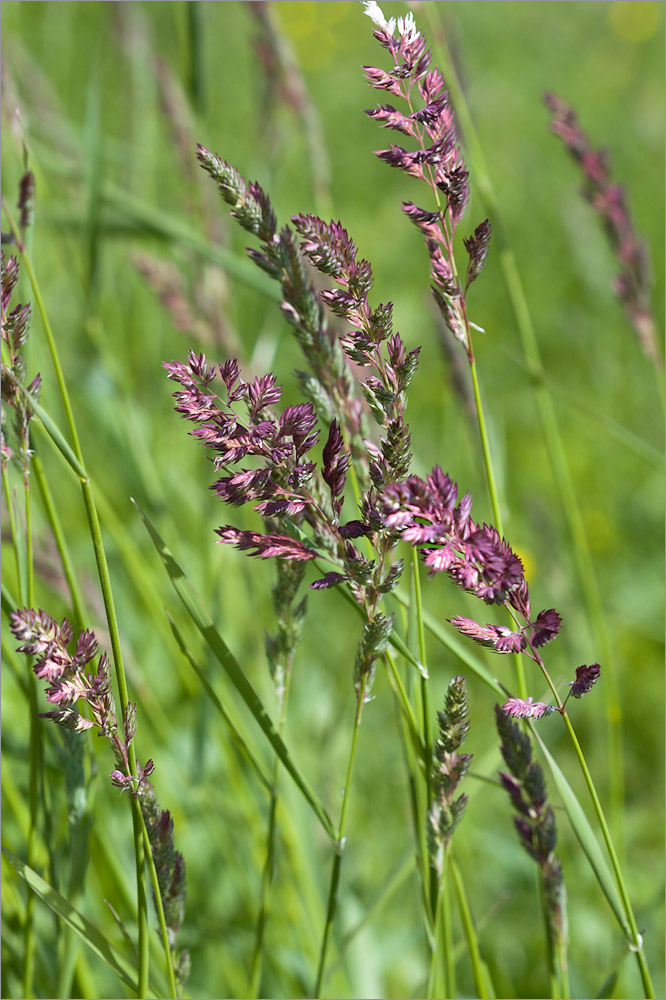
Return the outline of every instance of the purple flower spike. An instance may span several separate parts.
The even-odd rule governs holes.
[[[322,477],[329,487],[331,494],[332,503],[336,518],[340,515],[343,499],[343,494],[347,470],[349,466],[349,458],[344,451],[342,435],[338,423],[334,419],[330,426],[328,439],[323,451],[323,462]]]
[[[614,291],[620,301],[646,355],[653,361],[659,362],[659,352],[656,324],[650,300],[652,280],[648,244],[638,236],[628,206],[626,194],[622,186],[612,183],[607,151],[593,149],[588,137],[579,124],[574,109],[553,93],[545,93],[544,100],[552,113],[551,130],[560,136],[569,152],[579,165],[583,174],[585,183],[583,195],[601,219],[612,249],[616,254],[620,269],[613,282]]]
[[[239,549],[246,551],[251,555],[266,558],[274,557],[297,560],[308,560],[317,557],[318,553],[297,540],[286,536],[239,530],[231,526],[224,526],[215,530],[220,537],[220,543],[233,544]]]
[[[600,664],[594,664],[590,665],[582,665],[576,668],[576,680],[568,683],[571,688],[571,695],[575,698],[581,698],[590,691],[600,675],[601,669]]]
[[[456,629],[480,644],[490,648],[499,653],[507,653],[520,652],[526,648],[526,640],[522,630],[513,631],[507,627],[490,624],[481,625],[471,619],[460,617],[455,617],[448,620]]]
[[[510,699],[501,707],[506,715],[516,718],[528,718],[537,719],[550,714],[555,711],[555,707],[533,701],[532,697],[528,697],[526,700],[515,698]]]

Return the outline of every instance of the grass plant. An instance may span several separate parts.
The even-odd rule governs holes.
[[[3,846],[2,995],[9,997],[626,997],[663,995],[662,608],[663,233],[662,4],[140,3],[109,5],[12,3],[3,5],[2,382]]]

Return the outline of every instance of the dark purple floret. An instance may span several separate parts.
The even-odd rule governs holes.
[[[329,487],[333,508],[336,518],[339,516],[342,505],[346,473],[349,466],[349,458],[344,449],[342,435],[335,419],[330,426],[328,439],[323,450],[323,460],[322,477]]]
[[[409,136],[414,136],[414,127],[410,118],[397,110],[392,105],[381,105],[374,109],[370,109],[365,111],[368,116],[372,118],[383,128],[390,128]]]
[[[576,668],[576,680],[568,683],[571,689],[571,695],[575,698],[581,698],[590,691],[600,675],[601,669],[600,664],[594,664],[590,665],[582,665]]]
[[[535,621],[532,623],[533,631],[531,642],[534,647],[539,647],[548,643],[554,639],[560,631],[562,619],[558,612],[552,609],[539,612]]]
[[[323,577],[311,583],[310,588],[314,590],[320,590],[327,589],[339,583],[349,580],[347,575],[334,572],[330,572]]]
[[[469,256],[469,260],[466,281],[466,290],[479,274],[484,266],[488,251],[491,233],[491,226],[489,220],[485,219],[475,230],[472,236],[463,240],[464,244]]]
[[[251,419],[254,421],[260,411],[279,402],[282,394],[282,387],[275,384],[276,380],[273,374],[270,373],[256,378],[248,387],[247,396],[250,412]]]
[[[371,527],[358,520],[352,520],[343,525],[340,525],[338,531],[342,538],[349,539],[366,536],[370,534],[372,530]]]

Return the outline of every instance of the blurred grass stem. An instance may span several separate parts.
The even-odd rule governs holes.
[[[112,591],[110,576],[90,480],[86,474],[85,478],[80,478],[82,493],[96,561],[111,643],[120,703],[123,716],[128,702],[128,691],[123,662],[118,625]],[[37,279],[29,257],[25,254],[19,231],[4,197],[2,203],[6,218],[16,240],[42,321],[57,380],[75,455],[81,467],[85,469],[84,461],[69,395],[55,341]],[[139,972],[137,986],[137,994],[140,998],[147,995],[149,962],[149,948],[147,918],[147,901],[144,852],[142,833],[142,819],[138,801],[132,796],[131,801],[137,887]],[[137,766],[134,746],[131,742],[128,748],[128,762],[132,776],[137,778]]]
[[[345,783],[343,790],[339,825],[334,845],[335,850],[331,872],[326,919],[321,943],[318,967],[312,1000],[319,1000],[332,927],[336,911],[343,851],[345,846],[345,832],[347,809],[358,736],[367,687],[367,675],[363,675],[358,692],[350,752]]]
[[[270,901],[270,897],[275,868],[276,841],[277,831],[276,815],[279,796],[278,782],[280,767],[279,757],[275,754],[273,766],[267,835],[266,840],[266,853],[262,876],[261,893],[255,933],[255,943],[251,963],[249,996],[258,998],[260,994],[264,932]],[[278,724],[278,734],[283,737],[286,720],[288,699],[291,683],[293,657],[289,655],[285,664],[284,685],[280,701],[280,708]]]

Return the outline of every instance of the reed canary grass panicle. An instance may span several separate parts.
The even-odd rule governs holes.
[[[539,866],[543,894],[544,912],[548,931],[550,968],[559,976],[561,986],[566,980],[566,943],[567,937],[566,892],[561,863],[554,853],[557,841],[555,816],[552,807],[548,804],[545,781],[541,767],[533,758],[529,739],[507,715],[506,708],[495,705],[495,714],[501,752],[510,773],[500,772],[500,782],[507,792],[515,809],[514,824],[522,846]]]
[[[317,591],[345,582],[367,618],[354,669],[355,685],[368,698],[377,658],[382,655],[392,628],[392,618],[383,616],[378,609],[382,597],[397,585],[403,565],[401,560],[392,561],[390,555],[399,540],[394,531],[384,524],[378,512],[375,491],[371,489],[361,497],[361,518],[340,524],[344,485],[349,462],[337,421],[331,421],[320,470],[308,455],[319,440],[315,414],[310,402],[288,406],[278,417],[271,408],[281,400],[281,390],[270,373],[246,384],[241,377],[237,361],[233,358],[216,368],[209,368],[204,356],[190,352],[187,364],[175,361],[163,364],[170,378],[182,387],[174,393],[176,409],[184,418],[199,425],[190,433],[215,453],[215,470],[227,472],[248,455],[262,464],[258,469],[243,468],[217,480],[211,488],[221,501],[236,506],[252,502],[257,513],[270,520],[277,530],[266,533],[225,525],[215,530],[221,542],[261,558],[307,561],[323,554],[336,568],[312,584]],[[367,536],[376,551],[377,559],[365,559],[351,539]],[[302,525],[312,530],[312,545],[293,534]],[[385,460],[387,470],[395,454],[388,445],[378,461]],[[212,385],[219,374],[225,388],[216,396]],[[242,403],[247,416],[240,416],[237,404]]]
[[[409,428],[404,419],[406,394],[417,368],[420,347],[407,352],[398,332],[393,332],[392,303],[381,304],[373,310],[367,300],[373,281],[372,268],[368,261],[358,258],[355,244],[340,222],[325,223],[312,215],[299,215],[291,219],[302,240],[301,250],[322,274],[331,276],[341,288],[322,291],[321,297],[334,314],[343,318],[354,328],[339,341],[346,355],[360,367],[367,367],[375,372],[359,383],[373,417],[385,433],[379,449],[371,447],[370,477],[376,489],[381,491],[387,483],[399,481],[408,474],[411,456]]]
[[[584,178],[583,196],[600,217],[610,244],[620,263],[620,270],[613,282],[614,289],[647,357],[655,363],[659,360],[655,321],[650,299],[652,282],[648,244],[637,235],[629,209],[625,189],[611,180],[608,150],[594,150],[586,133],[581,129],[574,109],[558,96],[548,92],[544,96],[544,101],[552,113],[551,130],[561,138],[568,151],[581,168]]]
[[[454,255],[453,242],[456,229],[464,214],[469,197],[468,174],[460,148],[455,117],[443,75],[437,67],[431,67],[431,55],[425,38],[418,30],[411,14],[404,18],[387,20],[376,2],[365,2],[365,7],[375,26],[374,34],[380,45],[388,51],[393,61],[393,69],[388,72],[376,67],[363,67],[367,81],[376,89],[387,92],[405,102],[406,113],[387,103],[365,112],[382,127],[393,130],[413,140],[417,148],[411,151],[400,145],[391,145],[386,149],[376,151],[376,155],[389,165],[425,182],[431,190],[438,209],[432,210],[420,207],[412,201],[403,203],[403,211],[422,234],[430,260],[433,296],[448,328],[465,347],[469,360],[473,361],[473,350],[465,296],[470,285],[481,272],[487,256],[491,232],[490,220],[484,220],[464,242],[468,257],[464,280],[459,272]]]
[[[136,733],[136,704],[127,703],[121,726],[118,721],[106,653],[101,654],[94,672],[86,669],[100,651],[93,631],[85,630],[79,634],[73,652],[68,649],[74,639],[74,630],[66,617],[60,623],[42,610],[24,608],[10,614],[10,629],[20,644],[16,651],[38,658],[32,669],[37,678],[46,682],[46,700],[57,707],[51,711],[38,714],[40,718],[48,718],[61,727],[76,733],[94,729],[110,743],[117,765],[110,773],[111,784],[123,791],[128,790],[139,802],[146,826],[156,870],[176,975],[186,977],[189,960],[185,952],[179,957],[175,949],[176,936],[184,915],[185,897],[185,866],[183,856],[174,849],[173,822],[168,812],[160,810],[149,778],[154,770],[153,760],[148,760],[143,767],[137,764],[137,777],[133,777],[127,753]],[[87,704],[90,718],[75,710],[74,705],[79,701]],[[184,986],[185,977],[178,980]]]
[[[23,386],[37,400],[41,386],[41,377],[39,373],[26,385],[26,374],[23,348],[28,337],[31,317],[31,306],[19,304],[10,309],[12,296],[19,274],[19,266],[16,257],[6,255],[3,249],[1,257],[1,297],[0,302],[2,341],[4,346],[2,366],[2,393],[1,448],[3,471],[10,461],[16,466],[27,484],[31,455],[29,425],[33,411],[22,390]]]
[[[86,630],[79,635],[74,652],[70,653],[67,648],[73,641],[74,631],[66,617],[60,624],[45,612],[28,608],[10,614],[10,626],[13,634],[21,643],[17,651],[38,658],[32,669],[36,677],[47,682],[45,692],[47,702],[58,706],[57,710],[39,714],[65,728],[79,732],[94,728],[98,729],[98,735],[108,738],[124,781],[136,784],[130,773],[127,751],[134,737],[136,725],[135,708],[129,705],[125,720],[126,726],[120,734],[114,699],[110,687],[110,676],[106,654],[101,654],[95,673],[85,671],[98,652],[98,644],[94,633]],[[87,703],[91,718],[87,718],[74,710],[73,705],[79,700]]]
[[[473,755],[459,752],[467,736],[470,724],[467,700],[466,679],[460,675],[450,681],[448,686],[443,710],[438,713],[439,736],[435,744],[432,766],[432,778],[433,800],[427,819],[428,839],[431,865],[440,876],[443,870],[444,856],[454,832],[462,817],[468,800],[464,793],[455,797],[459,786],[467,773]]]
[[[235,168],[199,144],[196,150],[201,165],[217,183],[219,192],[232,209],[231,214],[243,228],[261,240],[260,251],[249,247],[246,252],[256,264],[272,278],[280,283],[283,297],[281,305],[283,314],[293,330],[310,370],[296,373],[302,392],[327,422],[337,418],[349,447],[361,484],[368,479],[366,450],[363,443],[367,430],[362,402],[335,333],[328,325],[321,297],[307,277],[306,264],[290,226],[278,229],[277,218],[268,197],[258,183],[246,183]]]

